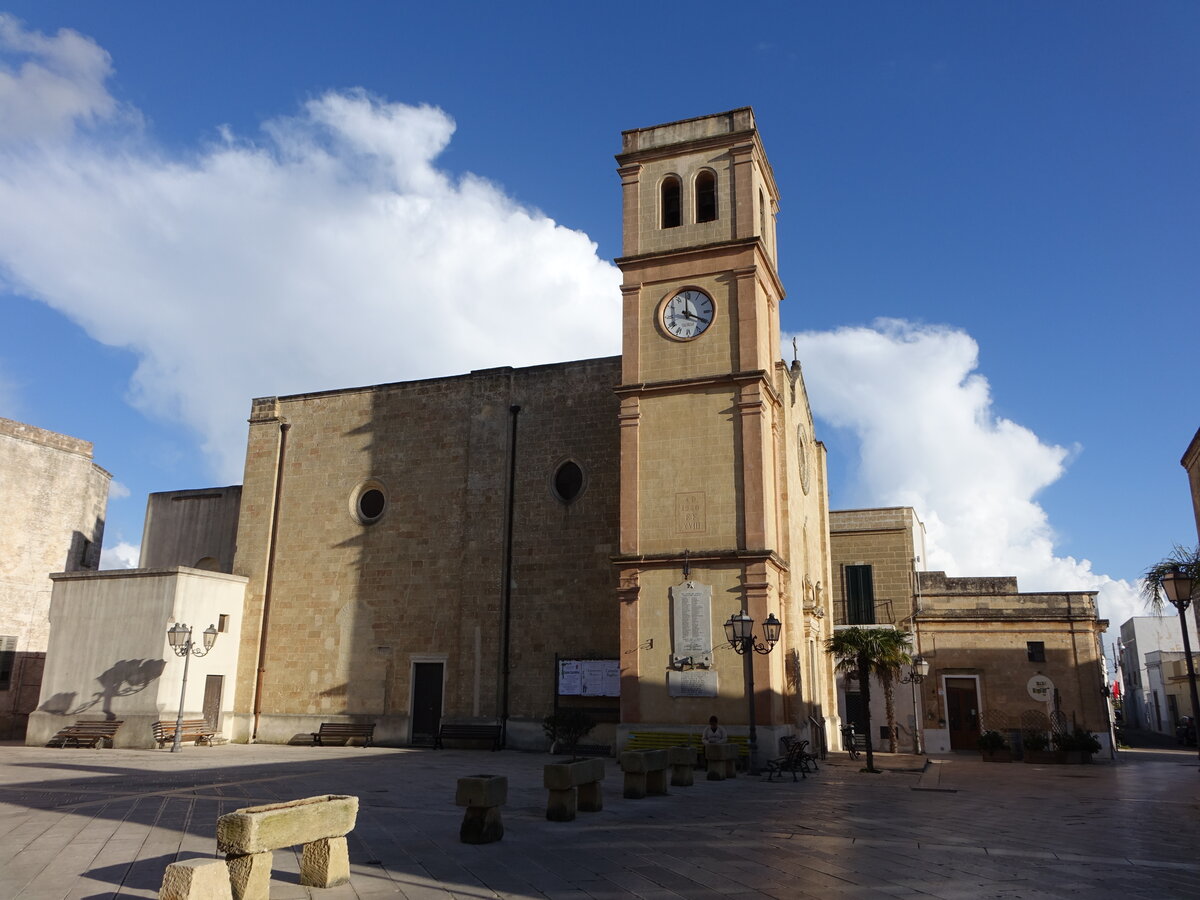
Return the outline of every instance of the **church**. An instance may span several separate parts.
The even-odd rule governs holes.
[[[220,616],[217,657],[196,663],[186,711],[206,714],[234,741],[284,742],[305,737],[325,722],[374,722],[376,743],[395,746],[430,741],[445,723],[496,724],[507,747],[543,749],[543,718],[563,709],[584,709],[599,723],[586,740],[620,748],[632,731],[696,732],[715,714],[733,735],[754,732],[770,754],[785,733],[820,740],[822,731],[837,735],[837,694],[824,641],[833,625],[825,448],[817,441],[799,363],[779,359],[781,286],[774,235],[779,196],[751,108],[623,132],[617,161],[623,215],[621,356],[253,400],[242,486],[151,496],[139,572],[190,585],[167,596],[207,597],[193,610],[166,602],[141,651],[121,650],[122,658],[164,656],[165,627],[186,617],[200,630]],[[116,698],[125,718],[173,718],[181,685],[165,672],[160,683]],[[83,593],[131,574],[87,572],[54,576],[58,617],[83,608]],[[726,631],[748,619],[754,640],[735,651]],[[54,723],[31,721],[30,742]],[[47,683],[42,698],[73,693]]]

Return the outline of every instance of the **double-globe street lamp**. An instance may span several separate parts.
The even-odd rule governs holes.
[[[211,625],[203,631],[203,648],[196,646],[192,638],[193,630],[191,626],[178,622],[167,631],[169,643],[173,651],[185,659],[181,690],[180,702],[171,752],[180,752],[182,748],[181,739],[188,673],[188,666],[191,656],[203,657],[212,649],[218,634],[216,627]]]
[[[1196,675],[1191,653],[1190,641],[1185,613],[1191,602],[1196,580],[1187,575],[1180,567],[1175,566],[1160,577],[1160,584],[1167,599],[1178,611],[1181,625],[1183,644],[1188,676],[1192,708],[1192,727],[1200,727],[1196,724],[1200,719],[1200,701],[1197,690]],[[1200,754],[1200,740],[1196,751]]]
[[[749,767],[751,775],[757,773],[756,753],[757,749],[756,718],[755,713],[755,695],[752,653],[769,654],[779,640],[782,624],[771,612],[762,625],[764,643],[757,642],[753,633],[754,621],[743,609],[739,614],[731,616],[724,626],[728,641],[735,651],[744,658],[744,674],[748,704],[749,744]]]

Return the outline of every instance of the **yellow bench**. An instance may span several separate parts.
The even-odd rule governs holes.
[[[678,746],[688,746],[696,749],[703,759],[704,746],[700,733],[637,731],[630,733],[623,750],[644,750],[667,749]],[[739,749],[739,757],[747,758],[749,754],[748,736],[742,735],[730,735],[727,739],[728,743],[737,744]]]

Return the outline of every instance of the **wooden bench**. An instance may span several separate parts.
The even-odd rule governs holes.
[[[362,739],[364,747],[371,745],[375,727],[375,723],[365,723],[325,722],[320,725],[318,732],[311,733],[313,746],[325,746],[327,741],[338,742],[347,746],[352,739]]]
[[[191,741],[198,745],[204,745],[211,746],[217,732],[205,719],[182,719],[180,741]],[[153,723],[152,728],[155,741],[160,749],[169,744],[173,744],[176,730],[176,721],[159,720]]]
[[[499,750],[502,734],[502,727],[497,725],[454,723],[443,723],[440,727],[434,743],[435,749],[444,749],[443,740],[474,741],[491,741],[491,751]]]
[[[111,748],[115,732],[123,725],[123,720],[80,720],[60,730],[47,742],[46,747],[89,747],[94,749],[101,746],[106,742]]]

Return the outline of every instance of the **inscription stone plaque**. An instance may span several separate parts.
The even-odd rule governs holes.
[[[668,671],[668,695],[674,697],[716,697],[718,693],[718,673],[710,668],[704,670]]]
[[[694,665],[712,665],[711,586],[692,581],[686,581],[670,588],[672,620],[673,656],[675,660],[690,658]]]

